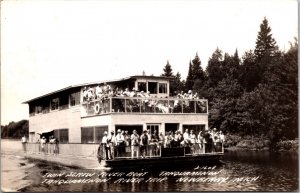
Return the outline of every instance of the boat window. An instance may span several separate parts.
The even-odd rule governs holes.
[[[159,93],[167,93],[167,84],[165,83],[159,83]]]
[[[140,135],[141,135],[143,130],[143,126],[141,125],[116,125],[115,128],[115,133],[117,133],[117,130],[120,129],[124,131],[129,131],[127,132],[131,135],[133,132],[133,130],[136,130],[139,136]]]
[[[67,109],[69,106],[69,98],[68,94],[64,93],[60,96],[59,105],[60,106],[59,109]]]
[[[80,104],[80,92],[73,92],[75,93],[71,93],[70,96],[70,106],[75,106]]]
[[[104,135],[104,132],[107,131],[108,131],[108,126],[97,126],[99,127],[95,127],[95,143],[100,143]]]
[[[94,128],[92,127],[82,127],[81,130],[81,143],[94,143]]]
[[[146,92],[147,90],[146,86],[146,82],[138,82],[138,91],[142,91]]]
[[[38,105],[35,107],[36,114],[38,114],[42,113],[42,106]]]
[[[96,126],[92,127],[82,127],[81,130],[81,143],[87,144],[88,143],[99,143],[102,139],[103,135],[105,131],[108,131],[108,126]]]
[[[55,110],[59,109],[59,98],[55,98],[51,100],[51,110]]]
[[[69,141],[69,130],[67,129],[56,129],[55,128],[54,133],[55,138],[57,138],[59,143],[68,143]]]
[[[189,132],[189,134],[192,129],[194,133],[198,136],[198,135],[200,131],[204,131],[205,129],[205,125],[201,124],[197,125],[185,125],[181,126],[183,127],[183,133],[187,128]]]
[[[157,135],[159,132],[159,125],[157,124],[150,124],[148,125],[147,126],[147,130],[149,131],[150,135],[152,135],[156,129]]]
[[[148,90],[150,93],[151,94],[157,94],[157,82],[148,82]]]

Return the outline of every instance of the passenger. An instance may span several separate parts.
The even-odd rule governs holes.
[[[193,94],[192,90],[189,90],[188,93],[187,98],[192,99],[193,99]]]
[[[189,136],[188,129],[186,129],[184,134],[183,135],[184,144],[185,146],[190,144],[190,140]]]
[[[144,130],[142,135],[141,136],[141,143],[140,141],[141,145],[141,155],[142,157],[146,157],[148,154],[147,148],[149,143],[149,139],[147,130]]]
[[[118,129],[116,137],[116,141],[117,157],[123,156],[125,152],[125,141],[124,136],[121,131],[121,129]]]
[[[83,92],[83,101],[88,101],[88,91],[87,87],[84,87]]]
[[[158,135],[157,130],[154,130],[154,132],[151,136],[151,143],[150,141],[151,149],[151,155],[158,155],[159,147],[159,143],[158,145],[159,140],[159,136]]]
[[[142,91],[136,94],[138,95],[136,96],[141,97],[145,97],[144,92],[145,91]]]
[[[182,135],[180,130],[178,130],[178,146],[180,146],[180,145],[183,140],[183,135]]]
[[[124,92],[123,91],[123,95],[126,97],[129,97],[130,95],[129,89],[127,87]]]
[[[139,135],[138,135],[136,130],[134,130],[132,135],[131,136],[131,149],[132,147],[131,154],[132,159],[134,156],[135,151],[136,153],[136,157],[139,157]]]
[[[220,139],[220,142],[223,144],[225,141],[225,136],[222,131],[220,131],[220,136],[219,134]]]
[[[41,151],[45,153],[46,153],[46,140],[45,136],[43,136],[40,142],[41,142]]]
[[[96,93],[96,97],[98,100],[102,98],[103,92],[101,87],[99,86],[101,85],[97,85],[96,89],[95,93],[96,91],[95,95]]]
[[[134,87],[131,92],[129,94],[130,97],[136,97],[137,95],[136,89]]]
[[[165,143],[165,147],[170,148],[171,148],[171,143],[173,140],[172,132],[170,131],[169,131],[167,136],[166,137]]]
[[[199,99],[198,93],[197,92],[193,95],[193,99]]]
[[[164,146],[165,142],[165,137],[162,132],[160,132],[159,137],[159,145],[160,149]]]
[[[179,147],[180,145],[181,140],[181,136],[179,132],[179,130],[178,130],[175,132],[174,141],[173,147]]]
[[[113,159],[114,157],[115,148],[114,148],[116,143],[116,139],[114,133],[114,131],[111,131],[111,133],[109,136],[108,134],[107,141],[109,148],[109,159]]]
[[[23,151],[26,152],[26,147],[27,139],[25,135],[21,138],[22,148],[23,146]]]
[[[193,131],[192,129],[190,132],[190,137],[189,135],[191,146],[190,144],[191,148],[191,153],[194,154],[196,150],[196,136]]]
[[[203,153],[203,133],[204,132],[200,131],[197,138],[198,140],[199,145],[200,153]]]
[[[54,154],[58,154],[59,152],[59,141],[55,136],[54,138],[55,142],[54,149]]]
[[[108,160],[109,158],[109,150],[110,146],[109,148],[107,133],[108,134],[106,130],[103,135],[104,135],[102,138],[101,143],[101,147],[103,151],[104,156],[103,156],[105,160]]]
[[[88,100],[90,101],[94,99],[95,98],[94,95],[94,89],[90,87],[88,89]]]
[[[54,151],[55,145],[56,144],[54,136],[51,136],[49,141],[50,149],[49,153],[53,153],[54,155]]]
[[[215,152],[216,152],[217,147],[216,147],[219,140],[218,137],[219,139],[218,133],[216,128],[214,128],[211,134],[212,142],[212,151]]]
[[[110,87],[106,84],[108,83],[104,83],[103,90],[103,94],[108,94],[108,91]]]
[[[128,133],[128,130],[125,130],[124,136],[125,144],[126,146],[130,146],[130,139],[131,141],[130,136]]]
[[[131,140],[130,135],[129,135],[127,130],[126,129],[124,134],[125,146],[125,151],[126,157],[130,157],[131,147]]]
[[[193,144],[197,143],[196,142],[196,136],[193,131],[192,129],[190,132],[189,139],[190,137],[190,142]]]

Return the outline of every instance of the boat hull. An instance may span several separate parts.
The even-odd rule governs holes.
[[[224,153],[216,153],[212,154],[203,154],[187,156],[165,157],[158,157],[136,158],[120,158],[112,160],[101,160],[101,165],[105,167],[115,168],[118,167],[151,167],[164,166],[185,165],[193,166],[200,165],[208,165],[213,164],[219,162],[220,159],[223,154]]]

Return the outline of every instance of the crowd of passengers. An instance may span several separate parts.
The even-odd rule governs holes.
[[[151,97],[149,91],[145,92],[143,90],[139,91],[138,91],[134,88],[130,91],[127,87],[125,90],[118,88],[120,87],[115,87],[114,89],[109,85],[108,84],[104,84],[103,86],[98,85],[95,87],[84,87],[83,92],[83,101],[86,102],[103,99],[110,97]],[[176,95],[177,98],[184,99],[199,99],[198,93],[196,91],[195,93],[191,90],[189,90],[187,94],[182,91],[177,94]]]
[[[161,148],[174,148],[183,147],[187,149],[190,154],[206,153],[213,152],[222,152],[222,145],[225,140],[225,136],[222,131],[218,131],[214,128],[206,131],[201,131],[197,134],[192,130],[185,129],[185,131],[183,134],[178,130],[174,133],[171,131],[167,132],[164,136],[162,132],[158,133],[156,129],[151,135],[149,130],[144,130],[142,134],[138,135],[137,131],[133,129],[133,133],[131,135],[126,131],[118,129],[116,136],[113,130],[110,134],[105,130],[100,146],[99,150],[102,155],[103,159],[112,159],[115,157],[129,157],[133,158],[136,157],[159,156]]]

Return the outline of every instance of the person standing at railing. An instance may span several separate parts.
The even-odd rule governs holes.
[[[126,157],[130,157],[131,147],[131,139],[129,133],[128,135],[128,130],[125,130],[124,136],[125,144],[125,151]]]
[[[107,133],[108,135],[107,131],[104,131],[104,136],[102,138],[101,142],[101,146],[100,151],[102,150],[103,153],[101,153],[105,155],[103,156],[104,160],[108,160],[109,158],[109,148],[110,148],[108,143],[106,142],[108,142],[108,138]],[[100,153],[99,150],[98,152]]]
[[[192,129],[190,132],[189,138],[190,140],[191,145],[190,143],[191,151],[191,153],[194,154],[196,149],[195,150],[196,146],[196,136],[193,131]]]
[[[140,140],[141,148],[141,155],[142,157],[146,157],[148,155],[148,151],[147,148],[149,143],[149,139],[148,134],[146,128],[143,132],[143,134],[141,136],[141,142]]]
[[[45,153],[46,153],[46,140],[45,136],[43,136],[40,142],[41,142],[41,151]]]
[[[175,130],[174,143],[174,147],[179,147],[180,145],[180,140],[181,136],[179,132],[179,130],[177,130],[176,132]]]
[[[213,144],[212,147],[212,151],[215,152],[217,151],[217,144],[219,141],[219,136],[216,128],[214,128],[211,133],[212,140]]]
[[[27,139],[25,135],[21,138],[21,141],[24,153],[26,152],[26,149]]]
[[[167,137],[166,135],[165,144],[166,149],[167,148],[171,148],[172,146],[171,147],[172,142],[174,139],[172,135],[172,133],[173,132],[169,131]]]
[[[98,100],[102,98],[102,94],[103,92],[101,87],[99,86],[101,85],[97,85],[95,92],[96,92],[96,97]]]
[[[117,154],[117,157],[123,156],[123,155],[125,152],[125,140],[123,135],[121,131],[121,129],[118,129],[116,137]]]
[[[165,137],[162,132],[160,132],[159,137],[159,145],[160,151],[162,149],[165,143]]]
[[[154,156],[158,155],[159,146],[158,141],[159,143],[159,137],[157,131],[158,130],[154,130],[154,132],[151,136],[150,145],[151,149],[150,151],[151,155],[156,155]]]
[[[52,153],[50,154],[54,153],[55,140],[54,136],[51,136],[49,142],[49,147],[50,145],[49,149],[49,153]]]
[[[113,159],[114,158],[115,144],[116,140],[115,136],[114,131],[111,131],[110,135],[108,135],[107,139],[107,143],[109,147],[108,151],[109,153],[109,159]]]
[[[131,136],[131,149],[132,147],[131,153],[131,157],[133,158],[135,153],[136,153],[136,157],[139,157],[139,135],[138,135],[136,130],[134,130],[132,135]]]
[[[203,133],[204,132],[200,131],[197,137],[198,142],[199,144],[199,153],[203,153],[203,146],[204,148],[203,141],[204,138],[203,137]]]

